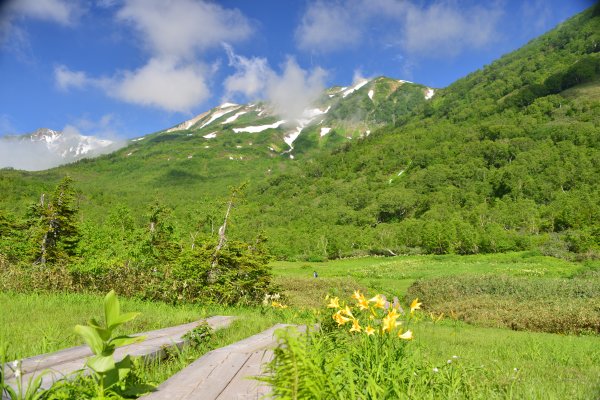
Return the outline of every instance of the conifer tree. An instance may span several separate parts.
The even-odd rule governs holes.
[[[47,200],[44,194],[40,197],[40,202],[31,206],[28,213],[30,230],[30,237],[33,241],[34,253],[34,262],[44,265],[49,262],[53,263],[76,255],[77,245],[80,239],[80,235],[77,225],[76,218],[78,210],[75,199],[75,192],[72,186],[73,180],[69,177],[65,177],[56,188],[51,198]]]

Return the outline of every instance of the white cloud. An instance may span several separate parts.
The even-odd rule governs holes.
[[[499,2],[487,2],[485,8],[476,3],[468,4],[447,0],[436,0],[432,2],[411,2],[403,0],[342,0],[334,3],[315,2],[309,5],[296,32],[296,39],[299,48],[306,51],[330,52],[345,49],[349,46],[359,46],[365,43],[376,43],[391,44],[408,54],[423,58],[439,58],[457,55],[469,48],[482,48],[495,41],[497,26],[503,11]]]
[[[158,108],[168,111],[181,112],[189,112],[192,107],[205,101],[210,95],[205,79],[208,73],[203,65],[199,63],[179,64],[172,60],[153,58],[145,65],[134,71],[124,71],[111,77],[93,78],[88,76],[82,71],[73,71],[64,66],[55,67],[55,81],[58,89],[81,88],[88,86],[98,88],[107,95],[129,103]]]
[[[187,0],[127,0],[118,3],[120,7],[116,14],[116,20],[133,27],[137,33],[142,45],[150,54],[146,64],[134,70],[118,71],[109,77],[89,77],[84,71],[73,71],[65,66],[60,66],[55,69],[55,80],[58,87],[64,89],[89,86],[101,89],[108,95],[129,103],[159,108],[171,112],[190,112],[192,108],[207,100],[211,95],[207,82],[218,67],[218,63],[210,63],[203,59],[203,52],[210,48],[221,45],[222,41],[236,41],[248,38],[252,31],[251,23],[238,9],[226,9],[212,2]],[[99,6],[114,7],[118,2],[107,0],[101,0]]]
[[[82,14],[82,10],[78,0],[9,0],[3,2],[0,0],[0,49],[12,53],[18,59],[26,63],[30,63],[34,58],[29,40],[28,34],[20,22],[22,19],[34,19],[47,21],[66,26],[74,25]]]
[[[9,2],[7,13],[13,17],[23,17],[32,18],[54,22],[64,25],[70,25],[74,23],[80,13],[78,2],[74,1],[60,0],[17,0]]]
[[[410,6],[406,7],[404,29],[403,48],[409,53],[430,58],[437,58],[451,56],[456,56],[467,48],[481,48],[493,42],[496,35],[496,26],[501,15],[501,10],[495,6],[488,8],[476,6],[469,8],[464,7],[460,10],[454,3],[436,2],[425,8]]]
[[[279,114],[289,119],[299,118],[307,107],[316,100],[323,90],[326,73],[322,68],[317,68],[310,72],[303,70],[291,56],[285,64],[281,75],[273,74],[268,81],[266,89],[267,98],[273,105],[276,111]]]
[[[224,41],[235,41],[248,38],[252,31],[250,23],[238,9],[226,9],[216,4],[203,1],[183,0],[172,1],[156,0],[128,0],[124,6],[117,14],[119,19],[132,24],[139,32],[141,38],[154,56],[165,56],[181,58],[188,58],[193,57],[195,53],[219,45]]]
[[[326,52],[338,50],[358,43],[362,35],[362,20],[364,13],[356,12],[355,1],[347,1],[344,3],[325,3],[320,1],[311,4],[302,19],[300,25],[296,31],[296,38],[301,49],[308,51],[321,51]]]
[[[324,88],[326,73],[321,67],[308,71],[300,67],[294,58],[289,57],[283,65],[280,75],[270,67],[265,59],[256,57],[248,58],[235,54],[230,46],[225,46],[231,64],[237,71],[225,80],[226,97],[238,94],[250,99],[263,98],[270,102],[278,114],[288,119],[296,119],[301,117],[304,110],[309,107],[318,97]]]
[[[205,101],[210,95],[208,88],[205,82],[205,73],[201,67],[193,64],[181,65],[169,60],[159,59],[151,59],[145,66],[133,72],[126,72],[122,79],[113,79],[108,86],[109,93],[120,99],[131,103],[157,107],[170,111],[189,112],[192,107]]]
[[[65,65],[59,65],[54,68],[55,82],[58,88],[62,90],[67,90],[73,87],[77,88],[81,88],[90,82],[85,73],[81,71],[73,71],[69,70]]]
[[[266,59],[258,57],[250,58],[243,57],[235,54],[231,46],[225,43],[224,47],[227,53],[229,60],[229,65],[235,68],[236,72],[225,79],[224,86],[226,91],[225,98],[233,96],[237,93],[241,94],[249,99],[255,99],[263,95],[267,79],[272,72]]]

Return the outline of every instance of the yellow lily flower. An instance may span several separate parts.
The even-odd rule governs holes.
[[[369,308],[369,306],[368,302],[362,293],[358,290],[357,289],[351,297],[357,301],[357,306],[358,306],[360,310],[365,310]]]
[[[383,309],[385,305],[385,299],[381,294],[377,294],[376,296],[370,299],[369,298],[369,302],[373,302],[375,303],[374,306],[378,308],[382,308]]]
[[[338,324],[340,326],[350,321],[350,318],[344,317],[342,314],[343,310],[339,310],[339,311],[335,313],[332,317]]]
[[[339,302],[339,298],[338,297],[334,297],[330,299],[330,303],[326,306],[329,308],[340,308]]]
[[[365,297],[363,296],[362,298],[358,300],[357,306],[358,306],[360,310],[366,310],[369,308],[369,304]]]
[[[399,330],[398,335],[398,336],[400,339],[407,340],[412,340],[413,338],[413,334],[411,330],[407,330],[407,331],[401,334]]]
[[[343,311],[343,313],[345,313],[348,317],[353,318],[354,318],[353,314],[352,314],[351,310],[347,305]]]
[[[364,330],[367,335],[373,335],[375,333],[375,329],[369,325],[369,326],[366,327],[365,330]]]
[[[353,319],[352,322],[352,326],[350,330],[350,332],[361,332],[362,329],[360,325],[358,320],[357,319]]]
[[[395,309],[391,309],[387,316],[382,319],[382,331],[385,332],[390,332],[399,324],[396,322],[399,317],[399,315]]]
[[[416,310],[420,309],[420,307],[422,303],[418,302],[418,298],[417,298],[413,300],[410,306],[410,312],[412,313]]]
[[[284,309],[288,307],[287,305],[283,305],[282,303],[276,301],[272,301],[271,306],[275,308],[280,308]]]

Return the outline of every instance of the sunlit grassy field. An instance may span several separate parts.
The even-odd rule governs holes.
[[[127,333],[145,331],[188,322],[212,315],[239,315],[233,326],[216,334],[213,340],[201,349],[189,350],[174,355],[168,360],[145,367],[143,374],[153,382],[160,382],[208,350],[236,341],[265,329],[278,322],[299,323],[315,323],[317,316],[314,309],[324,304],[324,296],[329,293],[346,297],[358,288],[370,295],[382,293],[388,296],[397,295],[402,300],[411,284],[416,281],[469,275],[502,276],[515,277],[538,282],[542,279],[586,279],[586,275],[599,269],[599,262],[578,263],[527,253],[468,256],[418,256],[387,258],[374,257],[340,260],[323,263],[292,262],[273,262],[273,271],[280,290],[289,308],[283,310],[260,306],[252,308],[193,305],[176,306],[122,299],[122,311],[140,311],[142,315],[124,328]],[[424,303],[425,310],[414,327],[415,339],[411,344],[424,363],[443,369],[449,359],[457,360],[471,372],[485,392],[473,393],[473,398],[485,398],[484,393],[501,393],[501,398],[574,399],[600,399],[600,336],[593,334],[575,336],[494,328],[479,323],[469,324],[448,315],[434,323]],[[84,323],[90,316],[100,316],[102,312],[102,296],[76,294],[24,294],[0,293],[0,340],[8,349],[8,358],[20,358],[81,344],[73,331],[74,325]],[[521,306],[525,309],[529,306],[525,301]],[[312,277],[315,270],[319,278]],[[600,310],[588,310],[597,314]]]
[[[592,264],[577,263],[541,255],[531,252],[493,254],[466,256],[451,255],[435,256],[370,257],[338,260],[326,262],[295,262],[277,261],[272,264],[277,281],[296,305],[318,306],[324,294],[323,289],[329,287],[346,292],[353,286],[367,288],[391,296],[403,296],[411,284],[417,280],[459,275],[478,275],[489,274],[527,277],[570,278],[590,268],[600,267],[600,262]],[[321,282],[335,277],[334,286]],[[314,279],[312,273],[316,271],[320,278]]]

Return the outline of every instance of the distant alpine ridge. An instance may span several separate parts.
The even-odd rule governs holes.
[[[86,157],[91,157],[112,152],[119,147],[116,142],[91,136],[85,136],[75,132],[64,132],[46,128],[41,128],[31,133],[17,136],[8,136],[0,138],[0,168],[12,167],[17,169],[34,170],[44,169],[73,162]]]
[[[93,136],[87,136],[76,134],[66,134],[62,132],[46,128],[40,128],[30,134],[23,137],[24,141],[28,137],[31,142],[36,143],[43,143],[49,151],[58,155],[67,161],[73,161],[86,156],[101,154],[103,150],[110,149],[114,142],[109,140],[97,138]]]
[[[225,103],[159,133],[159,134],[175,134],[187,132],[187,136],[197,135],[209,140],[232,135],[247,134],[262,134],[264,140],[254,140],[265,144],[269,151],[294,158],[294,154],[305,152],[307,147],[322,149],[324,144],[329,141],[336,144],[344,141],[367,136],[377,127],[395,123],[397,119],[407,115],[419,105],[431,99],[435,93],[434,89],[412,82],[384,77],[371,79],[362,79],[347,87],[335,86],[325,90],[317,100],[294,117],[284,116],[277,107],[267,102],[258,102],[243,104]],[[144,140],[143,136],[133,141]]]
[[[244,104],[225,103],[195,116],[173,127],[133,139],[126,143],[119,143],[91,136],[85,136],[68,129],[62,132],[46,128],[42,128],[28,134],[0,138],[0,168],[8,167],[32,171],[50,168],[103,154],[111,153],[126,145],[122,155],[135,158],[144,153],[138,152],[149,143],[160,143],[168,139],[171,147],[155,150],[154,154],[172,151],[175,144],[179,143],[180,149],[189,158],[202,155],[233,160],[243,160],[250,156],[273,158],[279,156],[292,159],[331,150],[344,142],[368,136],[379,127],[396,123],[400,119],[404,118],[434,97],[435,89],[411,82],[384,77],[361,79],[346,87],[336,86],[325,89],[317,99],[292,116],[284,105],[275,105],[265,101],[260,101]],[[218,148],[223,150],[209,156],[207,149]],[[249,147],[253,149],[251,154],[237,154]],[[166,157],[176,158],[175,154]]]

